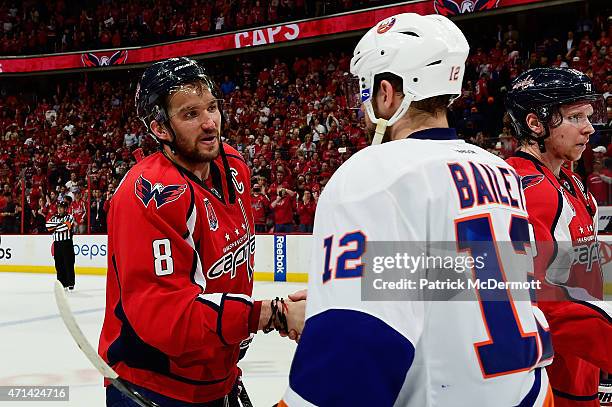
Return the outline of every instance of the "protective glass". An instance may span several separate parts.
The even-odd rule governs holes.
[[[201,118],[216,114],[222,110],[223,103],[223,99],[211,99],[207,101],[202,101],[194,104],[190,104],[174,111],[170,112],[170,119],[177,118],[184,121],[197,120],[201,119]]]
[[[590,102],[594,112],[590,115],[586,114],[589,112],[571,112],[563,115],[563,122],[570,124],[576,127],[581,128],[588,126],[590,124],[595,127],[605,125],[607,122],[607,112],[603,96],[601,96]]]
[[[206,81],[199,81],[199,82],[180,85],[171,89],[169,93],[169,97],[167,101],[169,119],[177,117],[183,120],[194,120],[202,117],[203,114],[216,114],[222,110],[223,99],[215,98],[212,90],[211,84]]]
[[[364,101],[368,99],[370,95],[368,90],[361,91],[359,79],[355,76],[347,75],[345,77],[343,85],[344,90],[347,100],[347,108],[357,110],[361,108],[362,101]],[[365,92],[366,95],[362,94]],[[366,96],[365,99],[362,98]]]

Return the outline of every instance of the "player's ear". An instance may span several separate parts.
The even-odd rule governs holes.
[[[380,84],[380,88],[379,93],[381,95],[381,99],[379,105],[380,107],[381,103],[385,108],[390,108],[393,103],[394,94],[395,94],[393,86],[390,82],[386,80],[382,80]]]
[[[153,120],[150,124],[151,131],[152,131],[154,135],[160,139],[169,141],[173,140],[165,124],[160,123],[155,120]]]
[[[539,135],[544,133],[544,126],[540,121],[537,116],[533,113],[529,113],[526,117],[525,119],[527,124],[530,130]]]

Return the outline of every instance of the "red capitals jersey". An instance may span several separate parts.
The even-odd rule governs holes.
[[[85,218],[87,213],[86,204],[81,198],[77,201],[73,201],[68,209],[68,213],[73,215],[77,224],[82,224],[85,222]]]
[[[270,202],[268,198],[261,194],[257,194],[259,195],[251,197],[252,201],[252,206],[254,218],[256,224],[266,224],[266,214],[268,211],[270,206]]]
[[[507,160],[521,177],[530,223],[533,228],[536,243],[534,265],[537,280],[544,282],[538,294],[538,306],[544,313],[549,323],[555,352],[554,361],[547,369],[554,395],[556,407],[574,407],[599,406],[597,395],[600,369],[612,372],[612,311],[608,305],[600,301],[603,297],[603,280],[600,265],[595,223],[597,207],[593,196],[587,192],[577,175],[562,167],[558,180],[549,169],[531,155],[519,151],[516,156]]]
[[[237,152],[225,145],[236,196],[235,203],[230,203],[224,168],[220,157],[211,163],[209,179],[202,182],[190,172],[176,165],[160,152],[154,154],[137,163],[126,175],[111,200],[108,216],[108,260],[106,313],[99,346],[99,354],[127,381],[175,399],[196,403],[219,399],[229,393],[240,372],[237,366],[241,343],[256,331],[261,303],[252,301],[255,238],[250,196],[250,175],[248,167]]]

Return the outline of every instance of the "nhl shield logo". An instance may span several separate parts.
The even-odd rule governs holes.
[[[219,225],[218,219],[215,213],[212,205],[208,199],[209,198],[204,198],[204,204],[210,229],[211,231],[215,231],[218,229]]]

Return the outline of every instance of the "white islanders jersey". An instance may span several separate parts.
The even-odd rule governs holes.
[[[527,216],[519,178],[513,169],[501,159],[478,147],[457,139],[454,129],[431,129],[415,133],[409,138],[366,148],[352,157],[336,171],[319,199],[315,220],[305,328],[292,364],[288,388],[280,405],[333,407],[344,406],[476,407],[547,406],[551,397],[544,365],[551,362],[552,348],[545,319],[529,299],[516,301],[511,289],[496,291],[506,300],[486,301],[487,295],[482,289],[473,288],[474,301],[362,301],[363,259],[367,246],[373,242],[453,242],[460,252],[471,253],[475,241],[487,242],[498,256],[489,256],[484,269],[467,271],[469,278],[505,282],[504,263],[525,266],[524,281],[533,270]]]

